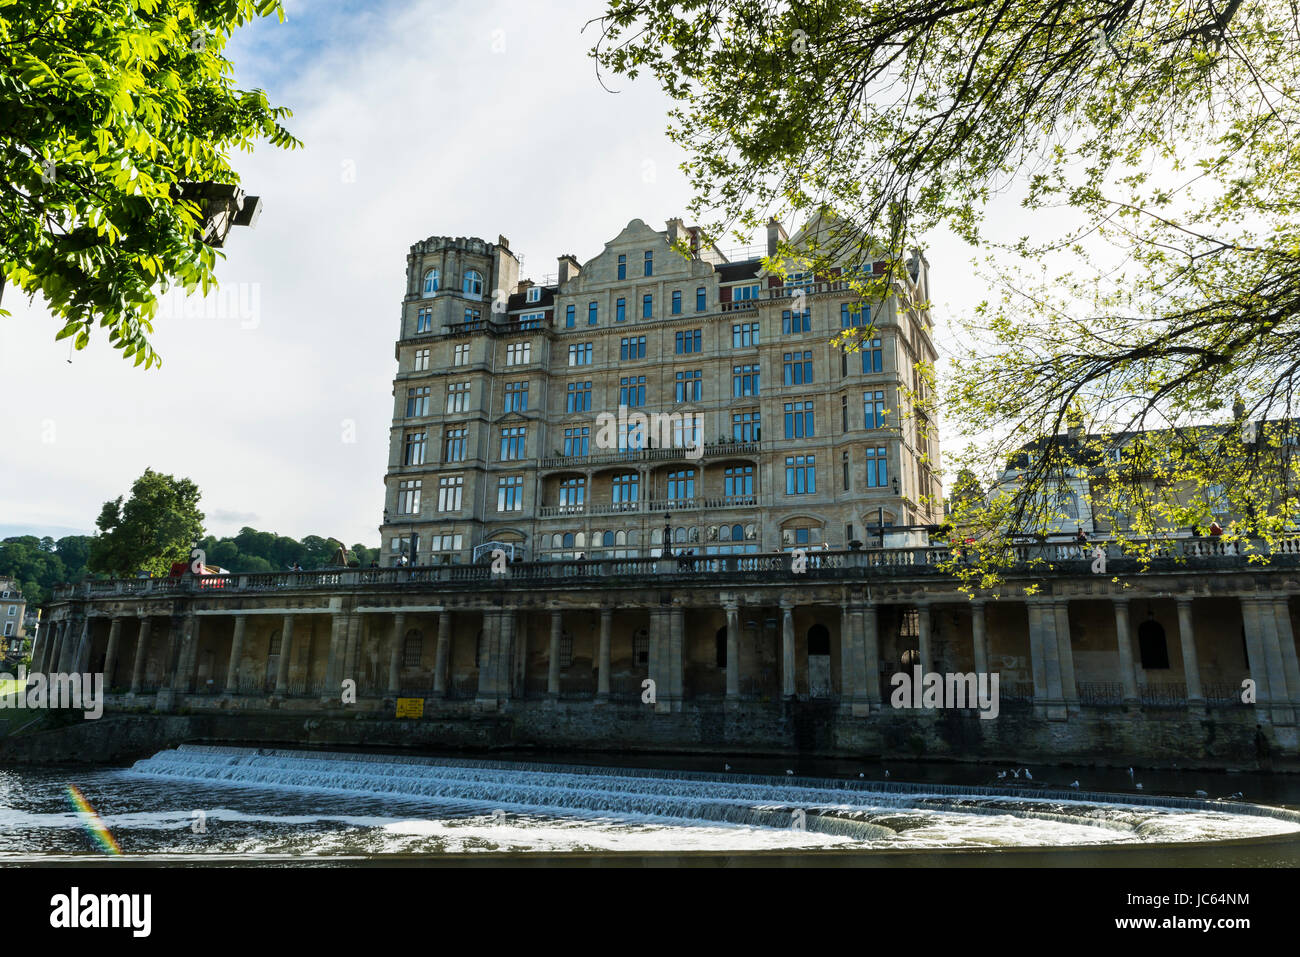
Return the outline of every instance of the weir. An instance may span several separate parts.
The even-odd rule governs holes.
[[[957,828],[964,816],[1000,815],[1044,820],[1098,829],[1098,840],[1115,840],[1116,833],[1141,842],[1154,821],[1199,815],[1230,819],[1234,816],[1267,816],[1300,828],[1300,812],[1232,802],[1092,792],[918,784],[804,777],[637,769],[395,755],[184,745],[137,762],[130,773],[179,781],[251,788],[305,790],[384,797],[433,805],[445,814],[505,813],[619,823],[660,823],[680,826],[728,824],[756,828],[807,829],[887,848],[898,836],[898,817],[923,812],[953,819]]]

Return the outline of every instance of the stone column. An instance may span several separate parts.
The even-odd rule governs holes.
[[[74,664],[72,670],[79,674],[83,674],[89,671],[94,639],[94,618],[87,616],[83,628],[81,639],[78,645]]]
[[[121,616],[114,616],[111,620],[108,640],[103,670],[105,689],[111,688],[113,684],[113,678],[116,667],[119,650],[121,631]]]
[[[512,651],[517,624],[515,611],[507,610],[484,611],[484,638],[485,648],[484,659],[479,675],[478,703],[485,707],[499,707],[501,701],[509,697]]]
[[[562,635],[562,611],[552,611],[550,630],[547,694],[552,699],[558,698],[560,690],[560,650]]]
[[[1066,716],[1062,692],[1055,610],[1050,602],[1039,600],[1030,600],[1028,610],[1031,654],[1033,658],[1034,692],[1035,711],[1051,720],[1064,720]]]
[[[841,607],[840,642],[840,683],[839,692],[841,709],[849,710],[856,691],[854,661],[854,654],[860,632],[854,627],[857,623],[856,611],[845,602]]]
[[[1176,599],[1180,639],[1189,707],[1204,707],[1204,702],[1194,628],[1194,619],[1192,613],[1192,596],[1183,596]]]
[[[1069,604],[1067,599],[1054,603],[1055,625],[1061,687],[1067,710],[1077,713],[1079,709],[1079,701],[1073,659],[1069,618]]]
[[[39,655],[33,654],[33,673],[45,673],[50,669],[48,664],[54,649],[62,623],[54,621],[43,622],[41,629],[43,633],[40,644]]]
[[[655,696],[655,711],[670,710],[668,702],[660,698],[668,691],[669,677],[664,673],[668,655],[669,608],[657,607],[649,609],[648,622],[648,678],[654,682]]]
[[[438,631],[435,658],[434,691],[435,696],[442,698],[446,697],[448,674],[448,667],[450,654],[451,612],[445,609],[439,613]]]
[[[142,690],[149,650],[151,627],[151,617],[142,615],[139,620],[137,640],[131,680],[130,693],[137,694]]]
[[[929,605],[921,602],[917,607],[918,637],[918,655],[923,675],[929,672],[932,664],[933,652],[931,640],[931,614]]]
[[[725,678],[726,682],[726,697],[734,701],[739,699],[740,689],[740,664],[739,635],[740,629],[737,603],[731,602],[725,605],[726,619],[726,649],[727,665]]]
[[[86,632],[89,626],[89,618],[84,618],[80,620],[74,620],[69,623],[69,629],[62,641],[57,671],[63,673],[70,673],[75,670],[79,652],[80,642],[84,640]]]
[[[782,615],[782,695],[787,698],[793,698],[796,694],[795,669],[795,639],[792,612],[792,608],[787,600],[782,600],[780,604]]]
[[[598,658],[597,701],[606,701],[610,698],[611,644],[612,616],[614,610],[610,608],[604,607],[600,613],[600,630]]]
[[[669,656],[670,692],[673,711],[680,711],[684,697],[684,653],[685,639],[684,608],[680,606],[673,606],[669,615]]]
[[[340,609],[336,609],[332,615],[330,644],[327,662],[325,685],[322,690],[320,700],[322,704],[340,703],[341,684],[345,662],[347,631],[349,615]]]
[[[275,690],[276,695],[282,697],[288,695],[289,673],[293,643],[294,616],[290,614],[283,615],[281,634],[281,642]]]
[[[198,617],[191,613],[180,618],[179,652],[172,682],[170,684],[172,690],[182,693],[190,693],[194,692],[198,662],[198,647],[201,636],[201,625]]]
[[[388,685],[387,696],[396,697],[400,695],[400,686],[405,628],[405,613],[398,612],[393,614],[390,647]]]
[[[1123,699],[1126,704],[1135,706],[1140,703],[1140,698],[1134,662],[1132,644],[1132,633],[1129,614],[1129,602],[1127,598],[1113,598],[1116,622],[1117,644],[1119,674],[1123,687]]]
[[[1286,596],[1274,598],[1273,603],[1276,616],[1276,626],[1284,673],[1286,678],[1290,700],[1294,706],[1300,706],[1300,663],[1297,659],[1297,651],[1289,607],[1289,600]]]
[[[876,605],[868,604],[863,612],[863,653],[866,675],[866,694],[868,702],[873,710],[878,710],[882,704],[879,674],[879,642],[878,609]]]
[[[989,650],[986,629],[986,602],[982,600],[974,600],[972,604],[972,634],[974,669],[977,674],[985,674],[989,672]]]
[[[237,685],[246,634],[248,615],[236,615],[229,660],[223,691],[227,694],[232,694],[239,691]]]
[[[1256,608],[1255,618],[1260,635],[1264,668],[1268,676],[1269,696],[1273,723],[1279,725],[1289,725],[1294,723],[1294,712],[1291,708],[1277,626],[1276,613],[1272,598],[1257,598],[1250,601]]]
[[[346,626],[346,639],[344,659],[344,663],[340,676],[340,685],[343,680],[351,679],[355,681],[357,693],[361,692],[361,683],[359,669],[359,658],[361,642],[362,615],[355,613],[347,615]]]

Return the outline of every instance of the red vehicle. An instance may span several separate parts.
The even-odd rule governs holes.
[[[210,566],[205,564],[182,561],[171,564],[170,577],[179,578],[188,573],[202,576],[199,587],[206,588],[223,588],[231,572],[218,566]],[[197,565],[198,571],[194,571],[192,565]]]

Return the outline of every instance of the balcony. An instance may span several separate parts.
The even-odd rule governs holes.
[[[756,495],[743,495],[712,498],[691,498],[596,504],[541,506],[538,517],[545,518],[586,515],[590,516],[637,513],[657,513],[742,508],[755,508],[759,502]]]
[[[657,447],[653,448],[608,450],[582,455],[560,455],[540,458],[539,467],[549,469],[660,461],[675,461],[692,458],[687,453],[695,450],[685,447]],[[760,451],[760,442],[724,441],[703,446],[700,457],[715,459],[740,455],[758,455]]]

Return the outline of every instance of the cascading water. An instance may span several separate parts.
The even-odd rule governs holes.
[[[1300,830],[1300,814],[1283,809],[1230,802],[1072,791],[911,784],[894,782],[652,770],[479,760],[186,745],[135,763],[127,777],[203,791],[209,804],[240,803],[235,795],[255,790],[313,802],[321,815],[341,817],[360,808],[386,811],[385,834],[413,836],[396,844],[407,850],[423,835],[438,849],[463,847],[450,838],[471,837],[483,848],[593,847],[646,849],[857,846],[863,849],[1166,842],[1266,835]]]

